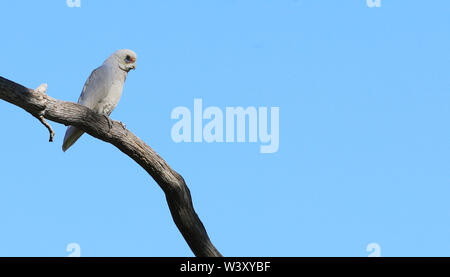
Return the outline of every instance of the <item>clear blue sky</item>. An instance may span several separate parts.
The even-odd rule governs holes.
[[[138,53],[138,69],[129,74],[121,101],[112,115],[149,144],[176,170],[184,176],[191,190],[195,207],[216,247],[226,256],[367,256],[366,245],[377,242],[383,256],[450,256],[450,126],[450,1],[404,1],[382,0],[381,8],[368,8],[365,0],[297,0],[97,1],[81,0],[81,8],[68,8],[65,1],[1,1],[0,75],[32,88],[46,82],[49,86],[48,93],[58,99],[76,101],[89,74],[117,49],[129,48]],[[73,242],[80,244],[82,256],[192,256],[191,252],[173,222],[162,191],[140,167],[112,146],[85,135],[66,154],[60,150],[65,127],[55,123],[56,143],[47,143],[48,131],[33,117],[10,104],[0,101],[1,132],[0,141],[0,256],[67,256],[66,245]],[[175,143],[171,137],[171,111],[179,105],[192,109],[195,98],[202,98],[204,106],[280,107],[280,141],[278,153],[261,154],[256,143]]]

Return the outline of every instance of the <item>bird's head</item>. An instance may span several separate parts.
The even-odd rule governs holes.
[[[132,69],[136,69],[136,63],[137,57],[136,53],[131,50],[125,49],[121,50],[119,50],[114,53],[111,57],[112,57],[117,61],[120,68],[121,69],[127,72],[128,72]]]

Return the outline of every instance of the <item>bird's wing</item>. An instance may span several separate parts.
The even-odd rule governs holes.
[[[91,109],[93,109],[100,101],[106,97],[113,82],[112,69],[109,65],[103,65],[93,71],[86,82],[84,86],[81,94],[79,98],[78,103]]]

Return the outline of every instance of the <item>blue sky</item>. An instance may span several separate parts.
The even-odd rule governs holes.
[[[378,243],[382,256],[450,256],[449,148],[450,82],[448,77],[450,61],[450,1],[403,1],[381,0],[381,8],[368,8],[365,0],[335,1],[290,0],[102,1],[81,0],[81,8],[68,8],[65,0],[0,2],[2,30],[0,76],[33,88],[45,82],[49,85],[48,94],[61,100],[76,101],[89,74],[117,49],[128,48],[138,53],[138,69],[129,74],[121,101],[112,115],[155,149],[176,170],[184,176],[191,190],[195,207],[216,247],[226,256],[367,256],[368,243]],[[2,132],[0,139],[0,256],[67,256],[66,245],[74,242],[81,246],[81,256],[193,256],[172,220],[162,191],[140,167],[112,146],[85,135],[66,154],[60,150],[65,127],[54,123],[55,143],[48,143],[48,131],[32,116],[4,101],[0,101]],[[169,116],[175,107],[184,106],[193,109],[194,98],[201,98],[205,107],[280,107],[280,144],[277,153],[261,154],[257,143],[175,143],[170,134],[175,121]]]

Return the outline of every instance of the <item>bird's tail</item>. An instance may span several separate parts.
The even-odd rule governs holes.
[[[82,136],[84,132],[80,130],[73,126],[69,126],[65,134],[64,140],[63,142],[62,149],[64,152],[68,149]]]

